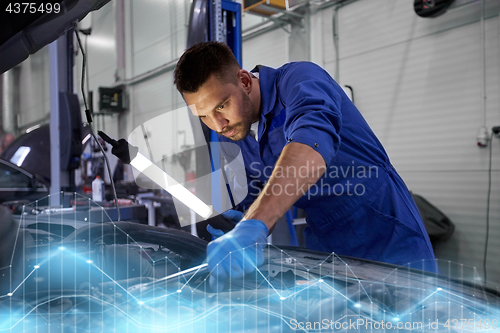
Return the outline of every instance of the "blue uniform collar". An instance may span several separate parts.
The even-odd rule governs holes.
[[[261,98],[261,110],[259,127],[258,132],[258,137],[261,138],[267,127],[268,116],[275,107],[277,101],[276,84],[276,78],[278,74],[277,70],[266,66],[258,65],[251,72],[259,72],[259,82]],[[275,115],[269,115],[272,117]]]
[[[266,66],[258,65],[251,72],[259,72],[259,82],[261,97],[261,119],[267,115],[268,113],[272,111],[276,103],[276,89],[275,85],[276,79],[278,72],[277,70]]]

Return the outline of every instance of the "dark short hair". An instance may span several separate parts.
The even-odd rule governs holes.
[[[187,92],[192,93],[197,92],[200,87],[213,75],[223,83],[230,83],[237,84],[237,78],[236,73],[241,67],[230,49],[226,44],[218,42],[204,42],[196,44],[187,50],[186,50],[177,63],[174,73],[174,83],[180,93]]]

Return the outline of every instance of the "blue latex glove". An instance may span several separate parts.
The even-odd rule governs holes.
[[[244,213],[241,212],[236,210],[229,210],[221,214],[224,218],[232,222],[232,223],[236,224],[242,220],[244,216]]]
[[[220,291],[223,289],[225,280],[229,277],[234,278],[241,278],[246,274],[255,271],[256,268],[264,262],[263,248],[267,244],[268,228],[261,220],[245,220],[237,224],[235,228],[226,234],[209,243],[207,250],[207,255],[208,267],[211,273],[209,281],[212,291]]]
[[[244,216],[244,213],[234,210],[229,210],[221,214],[225,219],[231,222],[236,225]],[[222,230],[214,228],[210,225],[207,225],[206,229],[212,236],[212,240],[215,240],[225,234]]]
[[[224,232],[222,230],[214,228],[210,225],[208,225],[207,224],[206,229],[212,236],[212,240],[214,240],[224,235]]]

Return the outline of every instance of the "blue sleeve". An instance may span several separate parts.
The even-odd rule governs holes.
[[[321,154],[328,167],[340,147],[340,131],[342,123],[342,117],[340,107],[342,97],[336,89],[341,89],[324,69],[314,64],[306,62],[291,63],[283,72],[278,82],[278,93],[287,113],[284,128],[287,143],[296,142],[306,144]]]

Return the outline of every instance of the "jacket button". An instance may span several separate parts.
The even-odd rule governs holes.
[[[293,140],[293,138],[289,138],[288,141],[288,142],[292,142]]]
[[[314,146],[315,147],[317,148],[319,146],[318,143],[315,143]]]

